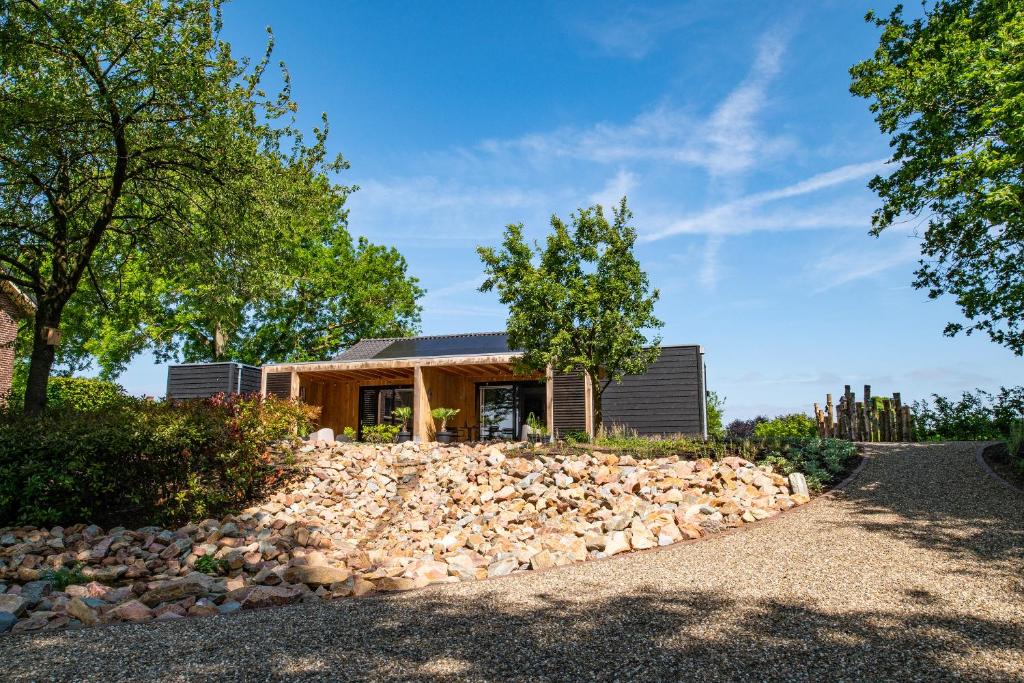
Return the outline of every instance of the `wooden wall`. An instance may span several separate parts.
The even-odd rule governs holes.
[[[645,435],[678,433],[699,436],[706,435],[706,422],[703,349],[699,346],[664,346],[658,359],[641,375],[626,375],[620,384],[612,383],[605,391],[602,404],[605,428],[620,425]]]
[[[341,434],[345,427],[358,428],[359,395],[360,386],[408,386],[412,384],[411,379],[390,379],[334,381],[316,380],[303,377],[300,372],[300,391],[304,393],[306,403],[321,408],[319,427],[330,427],[337,434]]]

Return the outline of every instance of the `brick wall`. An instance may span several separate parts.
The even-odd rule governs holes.
[[[18,320],[21,316],[19,311],[3,289],[0,289],[0,403],[4,402],[10,391],[13,370],[14,352],[14,344],[18,329]]]

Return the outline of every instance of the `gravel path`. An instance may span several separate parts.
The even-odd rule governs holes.
[[[122,625],[51,634],[0,637],[0,680],[182,681],[187,680],[644,680],[942,680],[958,678],[987,681],[1024,680],[1024,497],[989,478],[975,460],[976,444],[870,445],[866,466],[847,488],[808,507],[740,531],[691,544],[495,580],[435,587],[391,597],[297,606],[163,624]]]

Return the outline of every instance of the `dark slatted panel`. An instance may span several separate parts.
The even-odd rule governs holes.
[[[230,391],[230,378],[235,366],[231,363],[212,363],[204,364],[172,366],[168,368],[167,396],[172,399],[179,400],[203,398],[207,398],[218,393]]]
[[[239,392],[245,394],[256,393],[260,391],[262,370],[259,367],[247,366],[242,366],[241,379],[241,385],[238,389]]]
[[[643,375],[627,375],[620,384],[613,383],[605,390],[602,403],[604,424],[606,428],[620,424],[641,434],[673,434],[704,435],[706,418],[704,412],[705,391],[703,376],[703,355],[699,346],[670,346],[662,348],[660,356]]]
[[[359,416],[359,438],[362,439],[362,427],[376,425],[378,421],[378,402],[379,390],[376,388],[370,388],[364,387],[360,389]]]
[[[276,396],[282,398],[289,398],[291,389],[291,373],[287,372],[267,373],[266,394]]]
[[[552,377],[553,418],[554,434],[556,438],[569,431],[584,431],[586,427],[583,378],[579,375],[556,373]]]

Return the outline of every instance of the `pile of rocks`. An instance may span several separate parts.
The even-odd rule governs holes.
[[[605,452],[551,454],[514,444],[484,445],[403,444],[378,446],[311,441],[297,452],[305,477],[260,505],[221,520],[211,519],[174,530],[150,527],[135,530],[79,525],[68,527],[0,529],[0,630],[27,631],[121,621],[162,621],[300,601],[354,596],[540,569],[675,543],[773,516],[809,500],[801,475],[784,476],[739,458],[690,461],[666,458],[639,461]]]

